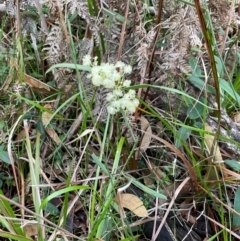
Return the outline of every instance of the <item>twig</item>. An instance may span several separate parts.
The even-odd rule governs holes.
[[[62,11],[59,0],[57,0],[57,4],[59,12],[60,20],[62,27],[66,40],[67,44],[69,45],[71,41],[70,40],[70,39],[67,28],[66,24],[64,20],[64,18],[62,12]]]
[[[40,17],[41,21],[41,25],[42,31],[46,34],[48,34],[48,30],[45,17],[43,13],[42,12],[42,7],[39,1],[40,0],[35,0],[35,4],[38,11],[38,13]]]
[[[225,33],[224,38],[221,45],[220,51],[220,55],[222,55],[227,39],[229,32],[230,27],[232,20],[232,18],[234,10],[235,4],[235,0],[233,0],[231,6],[230,11],[229,9],[230,14],[229,12],[229,17],[226,30]]]
[[[187,177],[179,186],[176,190],[172,199],[164,216],[160,225],[159,226],[157,231],[153,237],[152,240],[155,241],[159,234],[164,224],[165,223],[169,213],[178,195],[181,191],[181,190],[190,179],[190,177]]]
[[[127,3],[125,11],[124,21],[122,27],[121,35],[120,40],[118,52],[118,58],[116,59],[120,60],[121,59],[122,51],[124,40],[126,26],[128,13],[129,9],[129,6],[130,0],[128,0]]]

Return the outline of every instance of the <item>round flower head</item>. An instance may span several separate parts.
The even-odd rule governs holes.
[[[110,102],[115,98],[115,95],[111,92],[107,94],[106,99],[109,103]]]
[[[93,59],[93,66],[97,66],[98,64],[97,58],[98,59],[96,55]]]
[[[91,64],[91,56],[89,55],[85,55],[83,58],[83,65],[86,66],[90,66]]]
[[[92,75],[92,81],[93,85],[98,86],[100,86],[102,81],[102,77],[99,75]]]
[[[130,74],[132,71],[132,67],[130,65],[126,65],[125,67],[124,65],[124,73],[126,74]]]
[[[136,93],[135,92],[134,90],[130,89],[127,93],[128,98],[131,98],[129,99],[134,98],[135,98]]]
[[[125,66],[125,63],[120,61],[119,61],[115,64],[115,68],[119,68],[122,72],[122,70]]]
[[[124,95],[123,94],[122,90],[118,89],[114,89],[116,90],[113,90],[113,95],[120,97]]]
[[[112,105],[118,112],[120,110],[121,106],[121,102],[119,100],[115,100],[111,103],[111,107]]]
[[[116,110],[113,106],[109,105],[107,108],[108,113],[112,115],[116,114],[117,111]]]
[[[123,83],[123,87],[129,87],[131,83],[131,80],[125,80]]]
[[[98,86],[100,86],[102,81],[104,77],[101,73],[101,70],[100,66],[93,66],[91,69],[91,76],[93,85]]]
[[[130,104],[126,106],[126,108],[130,113],[134,113],[136,109],[136,108],[139,104],[139,101],[136,99],[134,99],[128,103]]]
[[[128,110],[130,113],[134,113],[136,108],[135,105],[133,105],[132,103],[130,104],[125,108],[127,108],[127,112]]]
[[[115,69],[114,69],[111,75],[113,80],[115,81],[115,82],[120,80],[121,78],[121,74]]]

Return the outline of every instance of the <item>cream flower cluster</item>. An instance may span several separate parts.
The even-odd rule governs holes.
[[[105,63],[101,63],[101,65],[97,65],[97,56],[92,60],[91,55],[86,55],[83,59],[83,65],[91,67],[91,72],[88,76],[88,78],[91,78],[93,85],[98,86],[102,86],[106,88],[113,90],[108,93],[106,99],[110,103],[107,107],[108,113],[113,115],[120,111],[121,109],[126,112],[133,113],[138,105],[139,105],[139,101],[136,97],[135,91],[131,89],[129,90],[125,90],[125,87],[129,87],[132,80],[124,79],[124,75],[132,73],[132,67],[120,61],[115,64]]]

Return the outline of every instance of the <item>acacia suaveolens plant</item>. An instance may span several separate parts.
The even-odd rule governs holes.
[[[122,110],[128,113],[135,113],[136,108],[139,104],[139,100],[136,98],[136,94],[135,90],[131,89],[127,89],[131,84],[131,80],[125,79],[125,75],[132,73],[132,67],[120,61],[117,61],[116,64],[106,63],[101,63],[99,66],[97,62],[97,57],[93,58],[93,62],[90,55],[86,55],[83,59],[83,65],[91,67],[90,74],[86,77],[91,78],[93,85],[99,87],[101,86],[105,88],[109,89],[109,93],[107,94],[106,99],[110,105],[107,106],[107,110],[109,114],[113,115]]]

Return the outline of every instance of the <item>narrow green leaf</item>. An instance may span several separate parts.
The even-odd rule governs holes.
[[[240,212],[240,188],[239,186],[235,194],[234,205],[234,210],[238,212],[239,214]],[[240,216],[234,213],[233,214],[233,228],[235,228],[239,226],[240,226]]]
[[[240,172],[240,162],[239,162],[235,160],[232,160],[228,159],[224,161],[225,163],[226,164],[230,167],[235,171]]]
[[[23,236],[18,235],[9,233],[4,231],[0,231],[0,237],[2,237],[15,240],[22,241],[32,241],[32,239],[27,238]]]
[[[189,137],[191,133],[191,130],[190,129],[185,127],[181,127],[177,132],[178,135],[175,136],[175,144],[176,148],[180,148],[182,146],[182,142],[185,142]]]
[[[103,8],[103,12],[111,18],[116,19],[118,21],[123,23],[125,19],[124,20],[124,16],[123,16],[118,13],[114,11],[113,11]],[[126,23],[129,27],[130,22],[131,24],[130,20],[127,19]]]
[[[41,120],[38,120],[37,123],[36,128],[37,126],[37,130],[40,134],[45,135],[45,129],[43,124]]]
[[[81,70],[90,72],[91,71],[91,67],[82,65],[75,64],[69,63],[58,63],[60,64],[56,64],[50,67],[50,68],[45,72],[48,73],[54,69],[57,68],[67,68]]]
[[[112,174],[111,179],[111,180],[109,183],[107,190],[105,194],[106,200],[108,202],[112,200],[112,199],[114,188],[116,181],[114,175],[115,174],[116,174],[118,168],[122,150],[123,145],[124,141],[124,137],[121,137],[119,142],[117,146],[117,151],[116,151],[114,160],[111,173]],[[97,232],[96,237],[102,237],[103,233],[108,231],[111,230],[112,220],[108,218],[107,219],[103,219],[98,228]],[[110,239],[105,239],[108,240]]]
[[[202,104],[198,103],[190,103],[187,110],[187,114],[190,119],[194,120],[202,116],[204,110],[204,106]]]
[[[88,186],[84,186],[80,185],[82,186],[73,186],[62,189],[54,192],[42,201],[41,206],[40,204],[39,210],[41,210],[48,202],[54,198],[59,196],[65,193],[78,190],[83,189],[81,190],[85,190],[92,189]]]
[[[0,160],[1,160],[7,164],[10,164],[11,163],[10,160],[8,153],[9,152],[4,151],[0,151]]]
[[[59,210],[58,209],[55,205],[50,202],[48,202],[43,208],[43,210],[51,214],[59,214]]]
[[[226,80],[220,78],[219,80],[220,82],[220,87],[228,94],[240,105],[240,97],[239,95],[233,88]]]
[[[1,215],[0,222],[4,227],[8,229],[8,231],[12,233],[13,234],[23,235],[24,234],[21,227],[20,226],[19,222],[18,222],[8,219],[8,221],[3,218],[6,217],[16,219],[15,213],[14,212],[10,204],[4,199],[0,199],[0,211]],[[0,194],[3,195],[2,189],[1,191],[0,189]],[[1,237],[1,233],[0,231],[0,235]]]
[[[0,130],[2,130],[3,129],[5,125],[5,121],[4,120],[0,120]]]
[[[216,92],[213,86],[208,85],[208,84],[206,85],[205,82],[198,76],[192,75],[188,77],[188,79],[193,85],[201,90],[205,88],[205,86],[206,86],[207,92],[213,94],[217,93]]]
[[[148,194],[153,195],[151,196],[157,197],[164,200],[167,200],[167,197],[164,195],[149,188],[138,181],[132,178],[131,176],[125,175],[126,178],[130,181],[136,186],[140,189]]]
[[[99,239],[102,235],[102,232],[98,230],[102,229],[101,228],[101,224],[103,223],[107,216],[107,214],[109,211],[111,205],[113,201],[114,200],[110,199],[106,201],[103,206],[100,214],[97,219],[94,220],[94,223],[92,227],[91,231],[89,235],[88,240],[92,240],[94,236],[98,237]]]
[[[222,61],[219,57],[215,56],[214,57],[214,58],[216,62],[216,66],[219,76],[222,76],[223,74],[223,66]]]
[[[104,174],[110,175],[109,171],[107,169],[104,165],[94,153],[93,152],[92,157],[94,161],[103,171],[104,172],[106,173]]]

